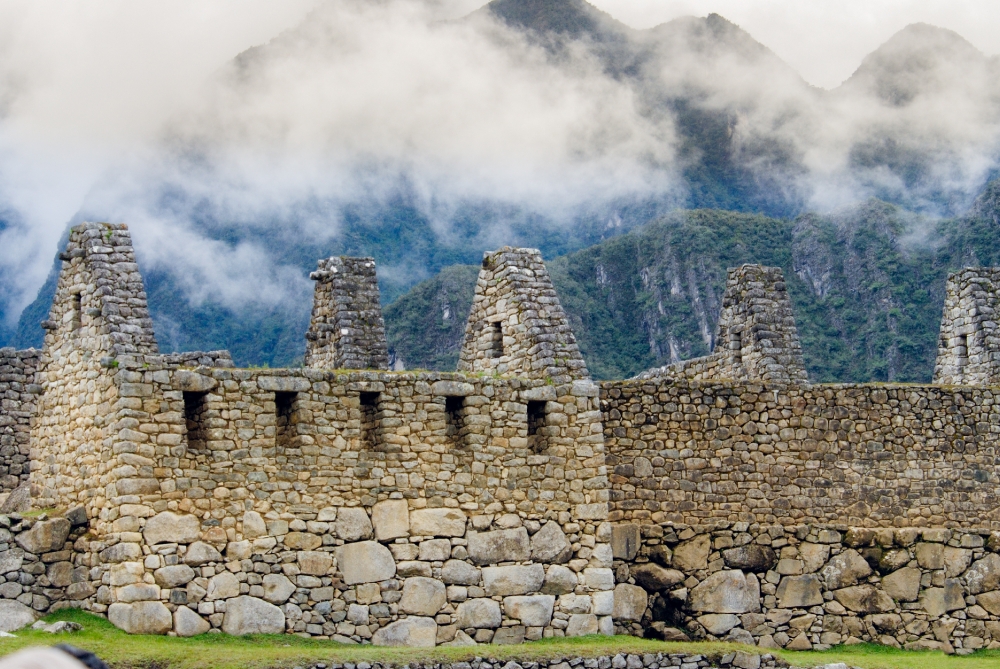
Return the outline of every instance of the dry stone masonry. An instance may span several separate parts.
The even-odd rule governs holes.
[[[538,250],[503,247],[496,252],[485,253],[457,369],[467,372],[486,372],[552,379],[554,383],[564,383],[570,380],[590,378],[573,334]]]
[[[32,349],[20,351],[9,348],[0,348],[0,435],[0,490],[12,490],[28,482],[30,470],[30,439],[31,419],[36,413],[38,396],[42,389],[36,380],[40,351]]]
[[[306,367],[337,369],[388,369],[389,357],[375,268],[374,258],[331,257],[319,261],[317,270],[309,275],[316,282],[315,295],[310,327],[306,335],[307,343],[305,362]]]
[[[698,380],[723,379],[751,379],[775,382],[806,383],[807,376],[790,300],[780,268],[746,264],[729,270],[715,341],[715,351],[708,356],[681,362],[645,372],[637,378],[676,377]]]
[[[767,647],[810,648],[862,641],[963,652],[1000,645],[1000,457],[996,450],[1000,408],[987,381],[965,386],[807,385],[789,303],[778,270],[748,266],[732,271],[714,363],[628,381],[592,382],[537,251],[506,248],[485,257],[458,373],[389,372],[373,260],[337,257],[321,261],[304,369],[235,369],[226,351],[159,354],[126,227],[89,223],[72,229],[42,351],[3,351],[0,460],[8,491],[28,480],[11,499],[54,510],[34,519],[15,514],[0,515],[0,618],[13,625],[68,605],[99,613],[126,632],[191,636],[204,633],[292,633],[352,643],[409,646],[504,644],[555,636],[624,633],[675,639],[723,638]],[[705,660],[639,656],[591,661],[597,669],[717,666]],[[762,656],[740,652],[718,659],[718,666],[758,669]]]
[[[934,374],[934,383],[949,385],[995,385],[1000,382],[1000,333],[998,329],[996,312],[998,305],[997,288],[1000,284],[1000,268],[968,268],[949,275],[946,287],[946,296],[939,340],[939,351]]]

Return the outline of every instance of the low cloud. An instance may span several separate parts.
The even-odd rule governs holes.
[[[957,36],[918,27],[898,35],[846,85],[827,92],[811,86],[789,65],[729,24],[687,18],[648,32],[629,32],[637,67],[624,74],[615,72],[591,45],[542,43],[486,19],[460,20],[478,2],[400,0],[272,3],[211,3],[77,3],[55,20],[44,4],[16,3],[0,10],[0,208],[8,225],[0,234],[0,280],[7,289],[6,313],[13,318],[42,282],[67,221],[82,218],[129,222],[144,266],[172,273],[189,302],[219,302],[235,308],[305,300],[311,287],[289,247],[325,248],[346,232],[346,210],[375,211],[401,196],[424,214],[441,240],[451,240],[456,219],[469,204],[491,208],[490,223],[480,239],[502,244],[526,215],[557,230],[590,216],[616,221],[615,203],[655,200],[665,206],[687,202],[685,172],[708,158],[690,145],[679,122],[678,102],[725,117],[725,157],[763,197],[827,211],[875,195],[935,216],[960,212],[995,167],[1000,133],[996,63]],[[402,282],[421,276],[426,268],[401,263],[385,274]]]

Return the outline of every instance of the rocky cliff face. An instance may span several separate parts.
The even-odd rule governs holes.
[[[876,200],[827,216],[808,213],[792,221],[728,212],[701,210],[672,214],[627,234],[550,262],[550,271],[590,369],[599,378],[626,378],[644,369],[706,354],[712,350],[726,269],[748,261],[783,267],[788,282],[810,378],[815,381],[929,381],[932,374],[947,271],[962,266],[1000,262],[991,240],[996,234],[993,187],[987,188],[967,217],[937,223]],[[427,281],[389,309],[390,344],[408,366],[444,367],[455,355],[459,339],[454,335],[468,312],[469,298],[460,299],[462,281],[468,281],[465,294],[470,296],[475,267]],[[447,314],[430,303],[450,295]]]

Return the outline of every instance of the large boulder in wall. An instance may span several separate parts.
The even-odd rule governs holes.
[[[432,647],[436,645],[437,633],[437,625],[433,618],[414,616],[394,622],[376,631],[372,638],[372,644],[378,646]]]
[[[200,538],[201,530],[201,521],[196,516],[188,514],[178,514],[168,511],[164,511],[148,519],[143,530],[143,536],[147,544],[152,545],[163,543],[174,543],[185,544],[195,542]]]
[[[618,620],[640,621],[648,605],[648,597],[646,591],[641,587],[624,583],[615,586],[614,592],[613,619]]]
[[[519,528],[469,534],[467,547],[470,559],[476,564],[485,565],[509,561],[527,561],[531,556],[531,548],[526,528]]]
[[[64,518],[56,518],[48,521],[37,522],[28,530],[17,535],[15,541],[27,552],[37,555],[62,550],[71,528],[71,522]]]
[[[122,603],[112,603],[107,612],[108,620],[117,627],[130,634],[151,634],[162,635],[168,633],[173,627],[173,618],[171,613],[164,604],[158,601],[140,601],[128,604]]]
[[[396,573],[396,564],[389,549],[376,541],[362,541],[341,546],[336,551],[337,563],[347,585],[383,581],[393,578]]]
[[[465,535],[467,518],[462,510],[451,508],[415,509],[409,513],[410,535],[430,537],[436,536],[445,537],[460,537]]]
[[[710,613],[731,613],[736,614],[760,611],[760,588],[758,578],[753,574],[746,574],[738,570],[722,570],[714,573],[692,589],[690,595],[690,607],[696,611]]]
[[[9,599],[0,599],[0,632],[13,632],[34,623],[37,619],[37,615],[34,610],[18,601]]]
[[[285,630],[285,616],[280,608],[258,598],[243,595],[227,601],[222,627],[223,632],[237,636],[251,634],[282,634]]]

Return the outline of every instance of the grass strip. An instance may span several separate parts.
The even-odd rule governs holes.
[[[623,636],[597,636],[546,639],[517,646],[488,646],[415,649],[349,645],[288,635],[258,635],[243,637],[209,634],[187,639],[161,636],[130,636],[119,630],[102,618],[79,610],[64,610],[45,617],[46,622],[65,620],[80,623],[84,630],[70,634],[53,635],[43,631],[23,630],[16,633],[16,638],[0,638],[0,656],[26,647],[68,643],[93,652],[115,669],[287,669],[322,662],[379,662],[400,665],[410,662],[443,662],[467,660],[477,656],[507,660],[536,661],[556,658],[591,657],[621,653],[696,653],[716,658],[729,651],[761,652],[765,650],[730,643],[708,642],[675,643]],[[905,651],[877,645],[863,644],[855,646],[842,646],[819,652],[772,651],[793,665],[807,667],[837,662],[868,669],[1000,669],[1000,651],[980,651],[967,656],[949,656],[937,651]]]

